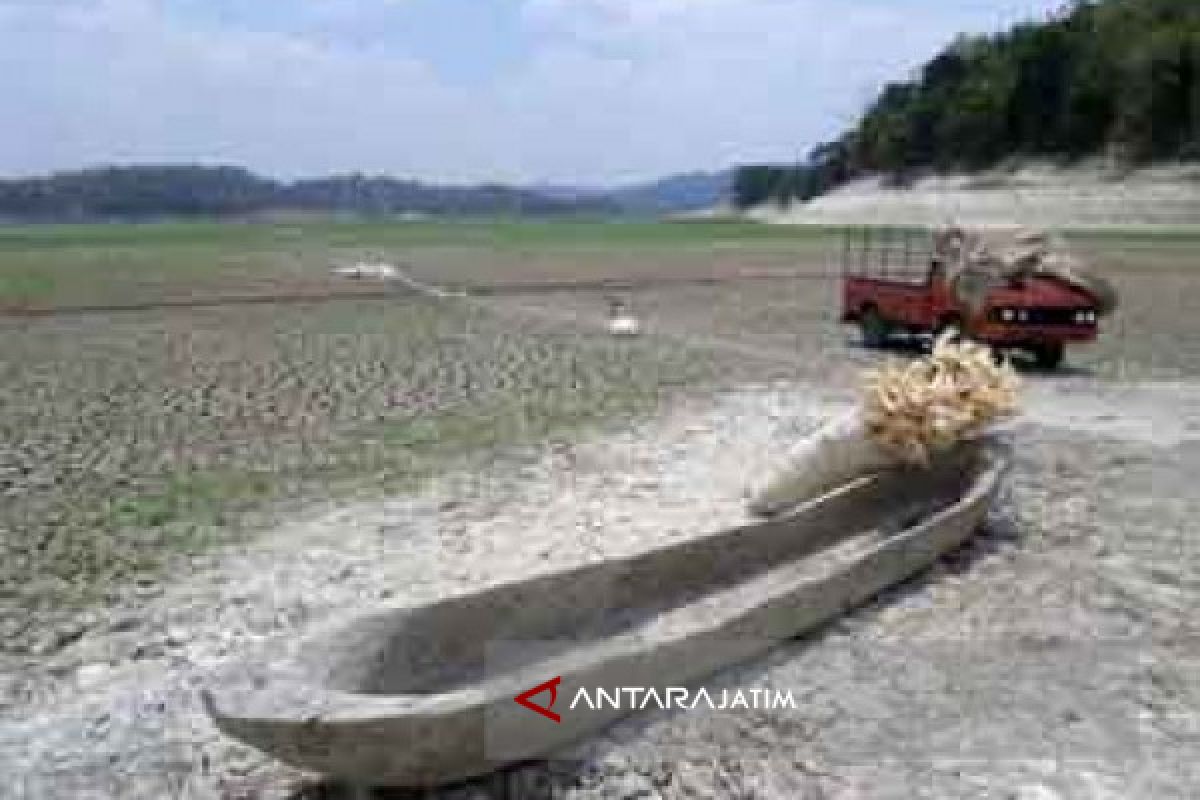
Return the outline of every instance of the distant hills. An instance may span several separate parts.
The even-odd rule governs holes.
[[[556,187],[525,188],[491,184],[472,186],[442,186],[384,176],[347,175],[283,182],[261,177],[243,168],[228,166],[162,165],[109,167],[58,173],[42,177],[0,180],[0,219],[19,221],[75,221],[180,217],[243,217],[279,212],[339,213],[372,216],[401,215],[462,216],[505,215],[547,216],[595,214],[610,215],[659,215],[710,207],[729,193],[730,173],[694,173],[612,190]]]
[[[535,190],[562,200],[588,200],[604,203],[623,213],[633,215],[660,215],[705,210],[729,201],[734,173],[729,170],[715,172],[697,172],[675,175],[648,182],[607,189],[552,186],[535,187]]]
[[[368,215],[418,214],[437,215],[552,215],[614,212],[614,207],[599,198],[563,199],[524,189],[495,185],[456,187],[428,185],[416,181],[354,175],[284,182],[264,178],[238,167],[221,166],[168,165],[154,166],[109,167],[59,173],[44,177],[0,181],[0,219],[56,221],[206,216],[228,217],[287,211],[345,213]]]
[[[736,206],[807,201],[853,179],[882,174],[894,185],[903,185],[924,175],[979,171],[1006,163],[1033,160],[1066,163],[1097,156],[1125,168],[1163,162],[1200,160],[1200,3],[1193,0],[1076,0],[1043,21],[1026,23],[993,35],[959,37],[908,79],[887,85],[852,130],[815,148],[803,164],[740,167],[733,181]]]

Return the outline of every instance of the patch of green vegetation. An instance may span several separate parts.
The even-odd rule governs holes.
[[[825,230],[817,227],[767,226],[734,218],[719,220],[648,221],[598,218],[573,218],[550,220],[511,218],[412,220],[312,218],[287,222],[182,222],[0,226],[0,251],[46,250],[104,247],[163,247],[201,245],[233,247],[268,246],[299,242],[317,245],[399,245],[468,244],[492,246],[540,244],[657,243],[808,238]]]
[[[35,250],[55,250],[68,248],[123,247],[149,247],[223,243],[228,245],[239,244],[260,244],[287,235],[288,226],[214,221],[187,221],[189,222],[52,224],[0,225],[0,252]]]
[[[624,270],[641,277],[685,274],[712,275],[716,263],[824,264],[835,255],[844,227],[765,225],[734,219],[667,222],[595,219],[342,220],[325,218],[306,218],[285,222],[168,222],[152,224],[0,226],[0,305],[41,307],[145,303],[166,299],[217,297],[225,294],[286,292],[293,286],[339,292],[355,286],[329,279],[329,265],[353,260],[381,258],[412,266],[423,279],[463,285],[519,279],[528,271],[536,280],[569,279],[590,270],[587,275],[620,278]],[[1200,227],[1068,231],[1069,238],[1115,248],[1130,244],[1192,243],[1200,238]]]
[[[0,302],[9,303],[29,303],[41,298],[49,298],[55,296],[59,277],[54,270],[38,270],[32,269],[24,270],[0,268]]]
[[[570,270],[572,253],[604,253],[617,248],[633,257],[684,249],[817,243],[830,234],[827,229],[761,225],[738,221],[659,222],[594,219],[531,220],[527,219],[479,219],[410,221],[307,218],[286,222],[168,222],[152,224],[38,225],[0,226],[0,304],[42,306],[145,302],[162,299],[254,291],[259,293],[300,281],[309,286],[327,279],[330,264],[365,257],[383,257],[403,262],[422,261],[427,254],[453,250],[471,254],[481,266],[494,258],[520,259],[524,254],[560,255],[563,271]]]

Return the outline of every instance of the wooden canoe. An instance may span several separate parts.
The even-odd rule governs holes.
[[[772,519],[668,544],[637,554],[500,585],[426,605],[382,610],[326,627],[271,664],[238,664],[202,694],[206,709],[223,732],[291,764],[361,785],[420,787],[446,783],[489,772],[505,764],[541,756],[604,727],[632,709],[570,707],[578,690],[605,687],[675,688],[759,655],[779,642],[807,632],[932,564],[939,556],[960,546],[980,525],[1004,472],[1007,457],[995,447],[974,445],[930,470],[899,469],[868,476]],[[558,716],[558,721],[517,701],[520,696]]]

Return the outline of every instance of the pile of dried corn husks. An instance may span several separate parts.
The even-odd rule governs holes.
[[[903,365],[892,363],[868,375],[863,410],[866,431],[872,441],[885,451],[906,463],[927,465],[932,457],[962,441],[976,437],[997,419],[1015,413],[1019,380],[1009,363],[998,364],[988,348],[968,342],[953,342],[948,336],[936,342],[930,356]]]
[[[1010,365],[997,363],[986,347],[945,337],[937,341],[930,356],[905,364],[890,364],[866,376],[863,403],[849,415],[826,425],[794,450],[789,468],[753,498],[749,510],[762,517],[777,514],[876,471],[902,465],[927,465],[960,443],[979,437],[995,422],[1016,412],[1019,380]]]

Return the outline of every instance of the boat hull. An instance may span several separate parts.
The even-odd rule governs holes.
[[[627,704],[595,708],[574,701],[581,688],[591,697],[633,686],[664,694],[765,652],[779,643],[812,630],[932,564],[941,555],[962,545],[983,520],[1007,464],[1004,455],[993,447],[967,449],[935,470],[901,470],[868,477],[778,517],[617,559],[500,586],[418,608],[388,609],[326,628],[272,666],[244,665],[203,696],[209,713],[222,731],[294,765],[359,784],[419,787],[447,783],[486,773],[508,763],[543,756],[637,710]],[[557,721],[516,701],[517,696],[556,679],[554,704],[548,689],[530,701],[559,715]]]

